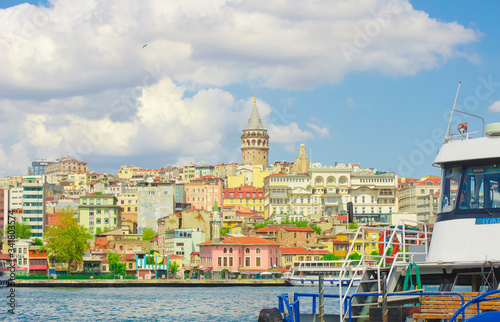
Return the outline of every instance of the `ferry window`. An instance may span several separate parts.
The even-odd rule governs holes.
[[[450,168],[444,169],[443,179],[442,184],[439,212],[449,212],[453,210],[456,202],[457,192],[458,188],[458,184],[460,180],[461,174],[461,167]]]
[[[500,208],[500,167],[496,165],[486,165],[484,166],[475,166],[465,168],[463,172],[463,182],[462,182],[459,207],[460,210],[480,209],[489,208]]]

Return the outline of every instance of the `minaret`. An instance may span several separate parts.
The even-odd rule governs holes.
[[[220,212],[216,200],[214,206],[213,210],[212,227],[212,240],[215,244],[220,242],[220,231],[221,227],[220,216]]]
[[[305,173],[308,171],[309,163],[309,159],[306,155],[306,149],[304,144],[301,144],[299,148],[299,155],[296,159],[295,163],[294,164],[294,173],[298,174]]]
[[[256,99],[254,96],[254,103],[246,129],[243,130],[243,134],[241,136],[242,164],[259,165],[264,166],[264,170],[267,169],[268,165],[269,136],[264,128],[256,106]]]

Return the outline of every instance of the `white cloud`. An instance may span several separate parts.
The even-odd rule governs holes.
[[[497,101],[495,102],[489,106],[489,111],[494,112],[500,112],[500,101]]]
[[[415,10],[407,0],[307,2],[296,1],[218,1],[214,2],[194,1],[167,2],[159,0],[143,2],[110,0],[105,2],[77,0],[54,0],[52,8],[42,8],[25,4],[0,11],[0,49],[2,73],[0,80],[4,94],[21,96],[21,90],[31,90],[35,93],[97,92],[103,88],[126,87],[138,83],[146,68],[156,66],[175,81],[201,85],[219,86],[245,81],[272,88],[303,89],[341,80],[347,72],[363,70],[377,70],[390,75],[412,75],[420,70],[436,67],[444,60],[455,56],[478,60],[476,54],[459,52],[455,47],[478,40],[480,34],[455,22],[449,23],[438,21],[423,12]],[[351,47],[355,53],[347,56],[340,43]]]
[[[478,54],[458,51],[457,47],[479,40],[479,32],[458,24],[439,21],[412,7],[408,0],[348,1],[319,1],[279,0],[270,2],[261,0],[172,1],[154,0],[143,2],[127,0],[90,1],[80,0],[51,0],[52,7],[45,8],[24,4],[0,11],[0,108],[5,123],[0,129],[0,164],[0,173],[16,172],[25,173],[30,159],[51,158],[69,154],[85,159],[87,155],[106,156],[135,156],[164,155],[166,160],[239,161],[239,148],[235,140],[246,125],[253,102],[252,98],[236,98],[230,92],[213,87],[244,84],[254,88],[310,89],[325,83],[339,82],[347,73],[372,70],[391,75],[412,75],[422,70],[437,67],[449,58],[460,57],[478,63]],[[307,122],[304,130],[290,108],[295,99],[288,99],[282,108],[257,100],[261,117],[271,136],[271,144],[281,145],[288,151],[295,151],[298,142],[331,135],[328,126],[314,120]],[[347,57],[340,44],[346,44],[354,48],[353,54]]]
[[[40,158],[54,159],[62,155],[69,155],[85,160],[92,156],[125,157],[136,157],[160,154],[165,156],[165,162],[173,162],[179,165],[200,160],[211,162],[239,162],[241,154],[239,150],[239,137],[247,122],[253,103],[253,98],[237,100],[228,92],[216,88],[199,90],[190,97],[186,97],[186,87],[177,85],[169,78],[164,78],[154,85],[135,90],[140,95],[134,103],[137,112],[124,118],[110,119],[111,109],[102,109],[100,119],[91,113],[85,117],[76,115],[77,107],[88,104],[90,98],[83,96],[73,97],[63,100],[50,100],[41,104],[65,105],[68,110],[76,113],[65,115],[59,115],[57,110],[46,108],[47,113],[25,113],[19,121],[22,125],[16,136],[12,136],[11,145],[5,146],[0,151],[0,159],[19,160],[0,168],[3,173],[13,170],[25,173],[31,159]],[[271,105],[258,99],[257,104],[262,121],[269,130],[272,144],[281,145],[288,151],[294,151],[297,142],[323,136],[329,131],[313,123],[307,124],[315,132],[301,130],[297,123],[293,122],[287,125],[273,124],[269,121],[273,115]],[[0,101],[0,109],[9,111],[11,100]],[[33,110],[32,102],[23,101],[23,107],[28,111]],[[108,101],[116,101],[111,97],[107,97]],[[103,101],[103,106],[110,105]]]

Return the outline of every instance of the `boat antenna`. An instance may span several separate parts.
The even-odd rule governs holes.
[[[459,92],[461,83],[461,80],[458,85],[458,87],[456,95],[453,106],[452,110],[450,114],[450,117],[448,126],[446,134],[444,143],[446,143],[450,137],[450,133],[451,123],[454,111],[455,111],[456,102],[458,97]]]

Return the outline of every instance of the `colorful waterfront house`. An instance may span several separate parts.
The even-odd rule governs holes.
[[[279,266],[280,253],[279,248],[280,244],[272,240],[257,237],[245,236],[235,236],[228,235],[218,238],[200,244],[200,271],[212,271],[213,278],[235,278],[239,275],[256,275],[265,272],[274,267]]]
[[[126,275],[135,275],[137,274],[136,263],[136,254],[126,254],[125,257]]]
[[[160,278],[164,279],[169,277],[169,268],[170,262],[169,255],[154,254],[136,253],[136,267],[139,280],[140,279]],[[149,274],[149,277],[146,276]]]
[[[40,274],[47,274],[48,272],[48,265],[47,252],[46,250],[42,250],[40,246],[31,246],[29,249],[29,274],[39,273]]]
[[[325,255],[331,253],[327,250],[316,250],[308,249],[304,247],[280,247],[281,259],[281,267],[288,268],[292,267],[294,262],[299,261],[319,261]]]
[[[92,194],[94,195],[82,196],[80,198],[79,212],[78,216],[79,224],[89,229],[94,234],[99,227],[101,231],[114,229],[121,226],[121,210],[117,203],[117,197],[109,195]]]
[[[100,253],[102,254],[95,254],[88,252],[87,252],[83,255],[82,262],[82,271],[84,274],[97,275],[101,273],[101,266],[102,260],[106,258],[106,254]]]

